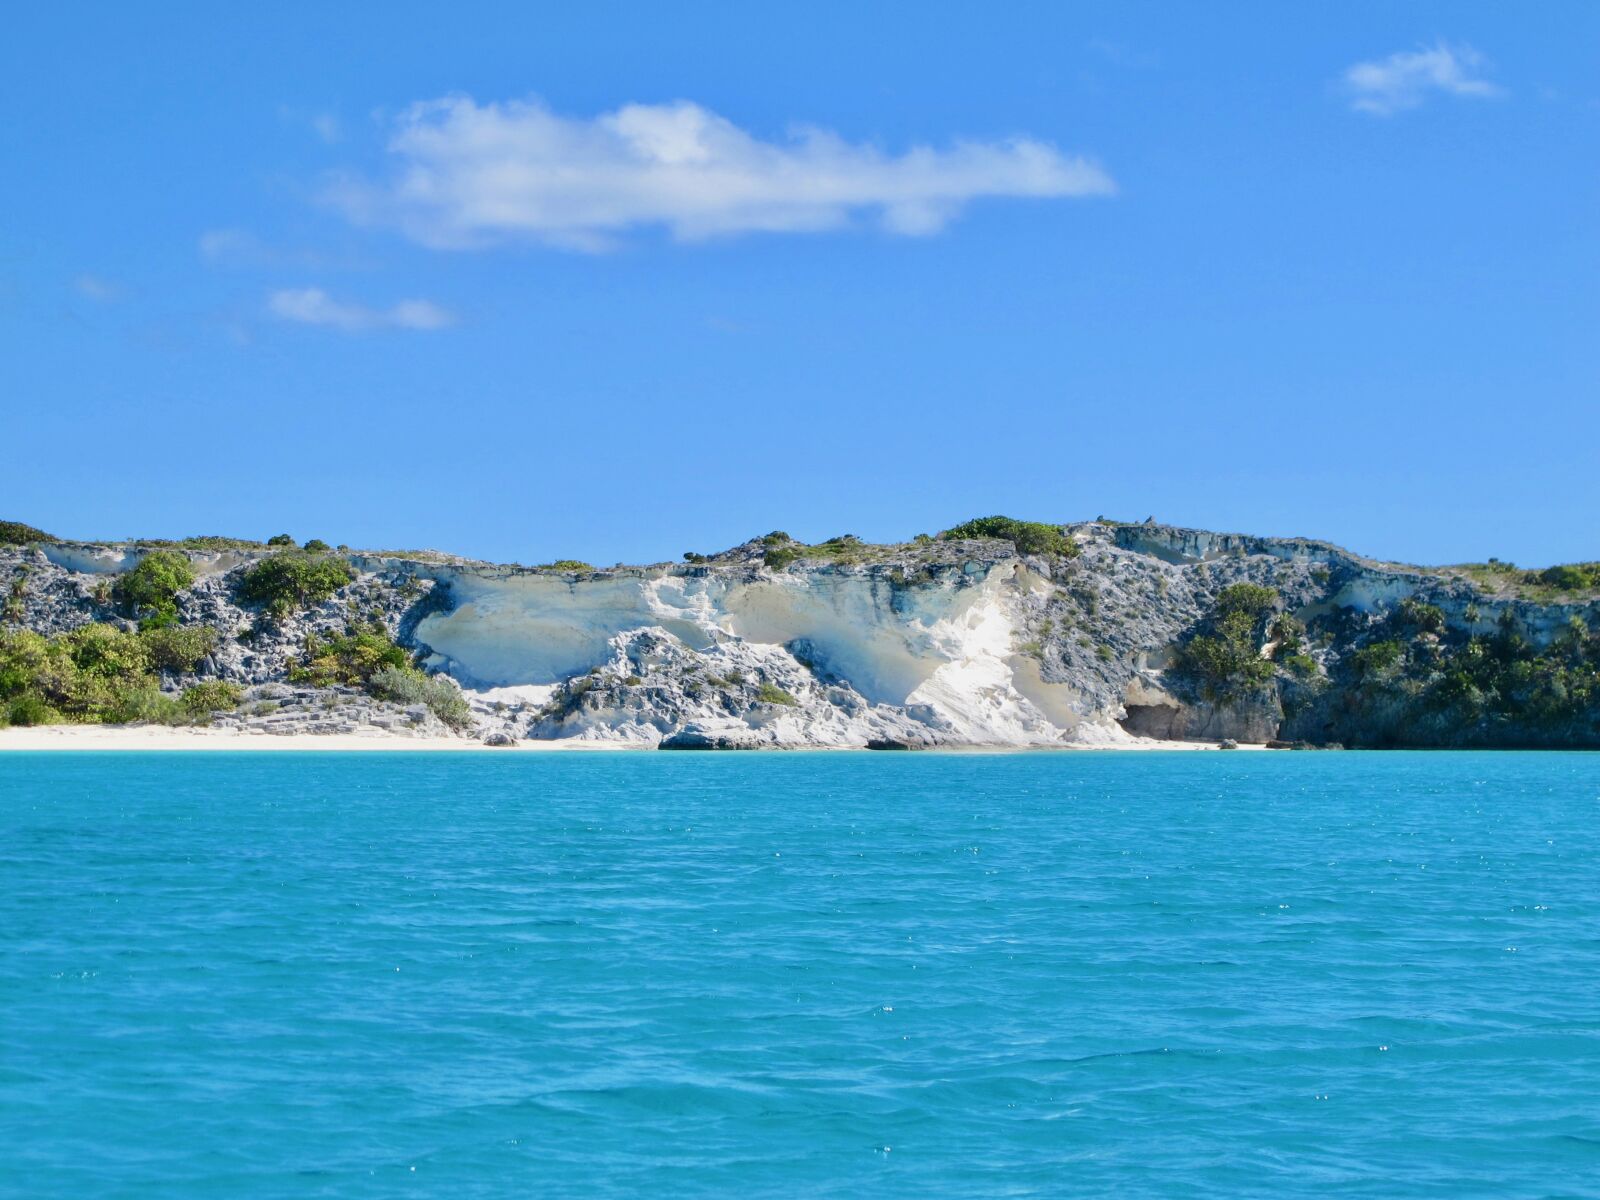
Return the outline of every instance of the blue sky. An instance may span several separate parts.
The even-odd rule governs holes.
[[[70,536],[291,533],[366,546],[434,546],[501,560],[658,561],[780,527],[809,540],[844,532],[890,541],[991,511],[1049,520],[1107,516],[1329,538],[1375,555],[1428,563],[1506,557],[1528,565],[1600,557],[1600,6],[1569,2],[1526,13],[1501,4],[1161,5],[1128,3],[1025,5],[384,5],[31,6],[8,16],[0,152],[0,394],[6,443],[0,513]]]

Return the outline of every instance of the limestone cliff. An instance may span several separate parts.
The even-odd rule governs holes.
[[[603,569],[506,567],[433,553],[345,552],[355,577],[327,599],[277,617],[240,601],[240,577],[271,552],[264,547],[182,548],[197,577],[176,599],[176,621],[217,630],[215,650],[167,687],[209,677],[237,682],[252,700],[280,696],[276,710],[247,707],[220,719],[242,726],[305,727],[284,714],[284,687],[312,638],[372,624],[413,652],[424,669],[454,679],[472,705],[474,735],[685,747],[1109,745],[1137,737],[1378,745],[1600,745],[1600,707],[1588,684],[1600,663],[1600,603],[1587,594],[1540,602],[1497,593],[1463,574],[1378,563],[1317,541],[1218,534],[1166,526],[1091,522],[1062,527],[1075,552],[1026,554],[1004,539],[938,540],[875,548],[848,541],[773,551],[773,539],[756,540],[697,562]],[[113,585],[151,551],[148,546],[43,541],[0,549],[9,624],[51,635],[94,621],[127,622]],[[350,689],[331,689],[320,708],[301,696],[325,725],[439,732],[425,714],[376,705]],[[1257,609],[1227,627],[1244,660],[1225,670],[1198,654],[1235,584],[1255,585]],[[1517,654],[1550,676],[1522,680],[1551,693],[1516,695]],[[1488,675],[1484,655],[1506,660]]]

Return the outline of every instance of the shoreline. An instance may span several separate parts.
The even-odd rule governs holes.
[[[0,752],[144,751],[389,752],[558,753],[624,751],[657,751],[657,746],[634,743],[562,740],[522,741],[511,747],[488,746],[475,739],[404,737],[382,734],[267,734],[156,726],[60,725],[0,728]],[[949,746],[897,753],[1010,753],[1036,751],[1101,751],[1128,752],[1217,750],[1215,742],[1182,742],[1140,739],[1109,743],[1071,743],[1012,746]],[[864,747],[819,746],[763,749],[743,753],[864,750]],[[1240,743],[1238,750],[1265,750],[1265,745]],[[737,751],[711,750],[703,753],[741,753]]]

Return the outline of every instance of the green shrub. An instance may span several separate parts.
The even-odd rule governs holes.
[[[1265,617],[1277,604],[1280,595],[1274,588],[1248,583],[1237,583],[1224,588],[1218,595],[1215,605],[1216,614],[1224,617],[1235,614],[1245,614],[1253,620]]]
[[[53,537],[36,528],[22,523],[9,521],[0,521],[0,545],[25,545],[38,542],[56,541]]]
[[[1419,633],[1442,634],[1446,627],[1445,615],[1440,607],[1419,601],[1412,597],[1405,597],[1398,606],[1395,615],[1395,620],[1399,625]]]
[[[93,623],[50,638],[22,630],[0,631],[0,702],[13,724],[135,722],[183,723],[192,715],[171,697],[165,696],[150,672],[156,660],[191,653],[194,647],[171,639],[170,635],[192,632],[167,630],[130,634],[108,623]],[[203,684],[202,688],[214,689],[231,685]]]
[[[6,715],[10,725],[25,726],[34,726],[58,724],[63,722],[63,716],[55,710],[39,695],[30,693],[11,699],[6,706]]]
[[[236,709],[242,697],[242,690],[237,684],[220,680],[208,680],[185,689],[177,702],[184,713],[195,718],[208,717],[211,712]]]
[[[1281,661],[1298,654],[1303,646],[1304,626],[1301,622],[1288,613],[1281,613],[1274,618],[1269,627],[1269,636],[1276,644],[1274,657]]]
[[[1179,652],[1177,665],[1180,672],[1197,680],[1209,697],[1224,697],[1263,686],[1273,677],[1273,664],[1260,656],[1259,643],[1263,624],[1278,602],[1279,596],[1275,589],[1247,583],[1238,583],[1225,588],[1218,594],[1205,632],[1192,638]]]
[[[791,693],[769,682],[762,682],[757,689],[756,698],[761,703],[786,706],[795,706],[799,703]]]
[[[1355,652],[1352,659],[1356,670],[1361,677],[1366,678],[1382,674],[1394,668],[1404,656],[1405,650],[1404,644],[1397,640],[1392,639],[1372,643]]]
[[[291,666],[288,673],[291,680],[321,687],[336,685],[365,686],[380,669],[387,667],[403,668],[410,665],[411,656],[394,642],[381,626],[354,629],[322,640],[313,634],[306,637],[305,658],[300,664]]]
[[[1302,678],[1308,678],[1317,674],[1317,665],[1314,659],[1303,653],[1294,653],[1280,660],[1283,666]]]
[[[423,704],[442,722],[457,730],[470,728],[473,722],[470,706],[461,691],[448,678],[427,675],[413,667],[384,666],[372,674],[368,689],[375,697],[406,705]]]
[[[777,571],[781,571],[800,557],[800,551],[789,545],[773,545],[766,550],[763,557],[764,564],[770,569]]]
[[[285,533],[269,537],[266,544],[270,547],[292,547],[295,543],[294,538],[290,535]]]
[[[150,660],[144,644],[139,636],[127,633],[110,624],[90,623],[59,636],[56,642],[65,651],[73,666],[84,674],[105,679],[123,679],[144,674],[149,670]]]
[[[308,553],[327,553],[333,549],[328,543],[321,539],[313,538],[304,543],[302,549]]]
[[[98,719],[106,723],[121,724],[144,723],[170,725],[193,723],[191,715],[177,700],[164,694],[152,683],[142,683],[118,691],[99,713]]]
[[[1542,583],[1562,591],[1591,590],[1600,590],[1600,562],[1587,562],[1553,566],[1537,573],[1537,580]]]
[[[250,566],[240,578],[237,593],[243,603],[261,605],[277,619],[326,600],[355,578],[357,573],[348,560],[340,556],[308,554],[302,551],[277,553]]]
[[[138,539],[132,544],[141,549],[173,549],[207,551],[242,550],[260,549],[263,544],[257,541],[218,535],[200,535],[174,539]]]
[[[181,674],[192,673],[215,648],[217,640],[217,631],[209,626],[170,626],[142,630],[139,636],[151,667],[157,670]]]
[[[1011,541],[1019,553],[1075,557],[1082,551],[1075,540],[1064,533],[1059,526],[1045,523],[1024,521],[997,515],[967,521],[944,531],[939,535],[941,540],[994,539]]]
[[[186,555],[170,550],[154,550],[144,555],[134,567],[119,577],[114,588],[114,596],[129,616],[137,616],[154,627],[173,624],[177,620],[176,596],[194,584],[195,576],[193,567]]]
[[[792,537],[784,531],[773,531],[759,539],[763,544],[768,547],[788,544],[793,541]]]
[[[593,572],[596,568],[587,562],[573,559],[563,559],[540,565],[539,570],[551,570],[570,573],[577,572]]]

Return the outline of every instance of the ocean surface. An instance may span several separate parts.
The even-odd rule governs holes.
[[[0,755],[0,1194],[7,1197],[694,1196],[1600,1196],[1600,755],[1499,753],[571,754],[8,754]]]

